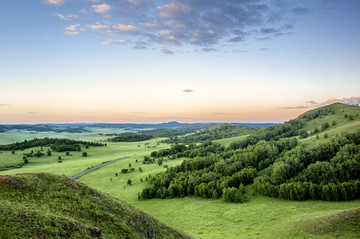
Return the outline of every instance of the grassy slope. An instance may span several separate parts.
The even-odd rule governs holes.
[[[328,132],[329,135],[344,132],[352,132],[360,128],[360,107],[354,106],[337,103],[324,107],[325,110],[329,108],[334,110],[336,114],[330,114],[325,116],[319,117],[306,123],[304,127],[310,133],[316,127],[321,128],[321,125],[327,122],[330,124],[330,128],[329,128],[324,132]],[[349,115],[350,114],[354,116],[353,120],[344,117],[345,114]],[[336,121],[336,126],[332,126],[332,121]],[[312,113],[310,111],[303,114]],[[299,116],[300,120],[303,116]],[[311,111],[316,111],[316,109]]]
[[[76,182],[65,176],[58,176],[47,174],[27,174],[29,175],[6,176],[0,176],[0,219],[1,223],[0,238],[28,238],[32,237],[41,238],[91,238],[95,237],[99,238],[99,234],[95,232],[96,228],[100,228],[102,237],[107,238],[189,238],[188,236],[158,221],[152,217],[138,210],[132,206],[126,203],[80,183]]]

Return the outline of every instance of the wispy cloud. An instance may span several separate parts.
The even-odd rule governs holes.
[[[360,104],[360,96],[357,97],[353,96],[352,97],[344,98],[338,99],[340,98],[330,98],[326,101],[319,104],[319,106],[328,105],[328,104],[339,103],[350,104],[354,105],[356,104]]]
[[[213,0],[201,1],[187,0],[157,1],[133,0],[122,1],[104,0],[91,0],[83,3],[80,13],[86,15],[85,25],[96,33],[110,37],[115,39],[125,34],[132,38],[133,47],[139,49],[146,49],[145,44],[140,45],[136,42],[145,42],[153,47],[160,45],[167,45],[171,44],[175,46],[192,45],[201,49],[217,49],[221,46],[226,45],[243,44],[252,39],[270,39],[292,33],[294,29],[293,19],[310,11],[308,9],[297,5],[299,3],[290,1],[285,4],[279,4],[275,1],[259,0],[223,1]],[[74,4],[75,1],[57,0],[43,0],[44,3],[53,5]],[[78,12],[70,14],[55,13],[55,15],[64,20],[76,20]],[[108,23],[104,24],[97,23],[102,17]],[[72,30],[75,31],[66,33],[75,36],[80,31]],[[162,50],[164,46],[158,47]]]
[[[11,106],[11,104],[0,104],[0,107],[6,107]]]
[[[85,31],[85,29],[80,27],[80,24],[75,24],[71,25],[67,27],[65,27],[65,31],[66,29],[65,33],[72,36],[78,35],[80,31]]]
[[[58,17],[63,20],[70,20],[77,19],[78,17],[78,15],[70,13],[70,14],[54,13],[53,15]]]
[[[163,53],[169,55],[173,55],[174,53],[174,52],[168,49],[165,49],[164,48]]]
[[[313,100],[306,101],[306,103],[311,104],[311,106],[303,106],[305,105],[297,106],[282,107],[279,109],[285,109],[289,110],[294,109],[301,109],[316,108],[321,107],[335,103],[340,103],[356,105],[356,104],[360,105],[360,96],[357,97],[353,96],[351,97],[340,98],[342,99],[336,98],[330,98],[324,102],[318,103]]]
[[[186,89],[182,91],[186,93],[190,93],[195,92],[191,89]]]
[[[42,1],[44,4],[57,5],[62,5],[66,3],[66,0],[44,0]]]
[[[286,110],[291,109],[303,109],[312,108],[309,106],[290,106],[288,107],[282,107],[279,109],[288,109]]]
[[[111,40],[108,40],[102,41],[102,44],[105,45],[120,44],[124,44],[127,42],[124,40],[119,40],[115,41],[110,39]]]

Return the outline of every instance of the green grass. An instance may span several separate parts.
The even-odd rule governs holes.
[[[304,128],[310,133],[313,129],[317,127],[321,130],[321,125],[327,122],[331,125],[325,132],[327,132],[330,134],[334,134],[342,132],[352,132],[360,128],[360,107],[350,105],[340,104],[334,104],[324,107],[333,109],[336,114],[329,114],[325,116],[319,117],[306,123]],[[349,115],[353,115],[353,120],[344,117],[345,114]],[[334,127],[332,124],[335,120],[336,124]]]
[[[70,133],[64,132],[60,133],[50,132],[39,132],[23,130],[11,130],[4,133],[0,133],[0,144],[6,144],[37,138],[51,137],[56,138],[65,138],[77,140],[105,140],[111,137],[98,134],[118,134],[128,132],[136,132],[139,130],[127,130],[119,128],[84,128],[87,130],[92,132],[80,133]]]
[[[108,147],[92,147],[87,150],[89,157],[80,157],[81,152],[76,152],[70,157],[64,159],[62,164],[57,163],[57,155],[48,158],[44,156],[36,162],[30,158],[30,163],[22,168],[0,172],[2,174],[12,174],[22,172],[49,172],[71,176],[86,169],[87,167],[96,165],[106,161],[125,156],[131,157],[106,166],[86,175],[82,176],[79,180],[125,201],[146,212],[158,219],[197,238],[331,238],[335,238],[336,232],[319,237],[300,230],[295,222],[315,215],[317,216],[360,207],[360,200],[345,202],[335,202],[313,201],[295,202],[265,197],[260,195],[251,195],[252,188],[248,187],[250,192],[249,202],[242,204],[226,203],[221,200],[205,199],[191,197],[160,200],[162,199],[143,200],[139,201],[137,195],[147,184],[145,179],[150,174],[154,174],[166,170],[163,165],[173,166],[181,163],[185,158],[173,160],[165,159],[161,167],[157,163],[144,165],[142,161],[144,155],[148,155],[152,151],[167,147],[169,145],[157,144],[155,139],[146,142],[118,143],[108,143]],[[129,167],[129,162],[136,172],[121,174],[121,169]],[[127,184],[128,179],[132,180],[132,185]],[[145,148],[145,143],[149,143],[150,148]],[[144,172],[139,172],[140,166]],[[348,238],[357,238],[353,236]]]
[[[228,147],[232,142],[241,140],[247,137],[248,136],[250,135],[241,135],[243,136],[239,136],[228,138],[223,139],[215,140],[212,142],[216,142],[221,144],[226,147]]]
[[[317,213],[320,215],[341,210],[353,209],[360,207],[360,200],[345,202],[308,201],[296,202],[266,197],[259,195],[252,195],[252,189],[248,187],[250,194],[249,201],[242,204],[235,204],[223,202],[221,199],[216,200],[191,197],[168,199],[137,200],[137,194],[146,184],[137,181],[135,185],[129,186],[126,183],[128,178],[135,178],[141,175],[120,175],[116,181],[96,180],[101,170],[91,175],[86,175],[81,180],[102,190],[126,201],[160,220],[185,232],[197,238],[303,238],[304,233],[300,233],[298,236],[287,233],[293,237],[279,233],[288,230],[288,224],[310,214]],[[155,166],[153,171],[148,171],[152,168],[147,169],[148,173],[152,173],[159,170]],[[316,238],[306,234],[308,238]],[[330,236],[323,238],[337,238]]]
[[[190,238],[179,231],[158,221],[152,217],[128,204],[94,189],[90,188],[86,185],[76,182],[65,176],[57,176],[49,174],[29,174],[27,175],[19,175],[11,177],[7,176],[0,176],[0,238],[92,238],[101,236],[93,234],[96,228],[100,228],[103,238],[175,238]]]
[[[20,168],[4,171],[0,171],[0,175],[33,172],[44,172],[69,175],[67,176],[72,176],[85,170],[90,167],[98,165],[104,162],[124,157],[131,157],[127,160],[135,159],[135,158],[142,161],[144,155],[149,155],[152,151],[161,149],[169,146],[165,144],[158,144],[157,142],[161,140],[161,138],[142,142],[120,143],[104,142],[108,145],[105,147],[89,147],[89,149],[82,149],[88,153],[88,157],[82,157],[82,152],[70,152],[71,156],[66,156],[64,151],[60,153],[52,152],[52,156],[47,156],[45,155],[39,158],[35,157],[27,158],[29,159],[29,163]],[[14,156],[9,152],[3,151],[0,155],[0,167],[8,166],[10,163],[17,164],[22,162],[23,153],[29,152],[32,150],[37,150],[41,148],[33,148],[22,151],[16,151]],[[120,160],[113,165],[119,164],[123,165],[124,161]],[[62,157],[62,163],[58,163],[58,156]],[[43,147],[45,153],[46,155],[47,148]],[[105,167],[113,167],[112,163],[111,165]],[[126,161],[127,163],[131,161]]]

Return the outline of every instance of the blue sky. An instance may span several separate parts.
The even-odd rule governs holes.
[[[216,0],[159,0],[6,0],[0,6],[0,25],[2,30],[0,40],[0,123],[79,122],[160,122],[174,120],[185,122],[210,121],[245,122],[281,122],[293,118],[310,109],[334,102],[360,103],[360,2],[356,0],[307,0],[303,1],[241,0],[220,1]]]

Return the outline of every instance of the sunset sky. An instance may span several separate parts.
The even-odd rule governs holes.
[[[304,0],[300,1],[280,0],[46,0],[5,0],[0,6],[0,124],[11,123],[100,122],[163,122],[176,120],[182,122],[284,122],[310,109],[336,102],[360,104],[360,0]]]

